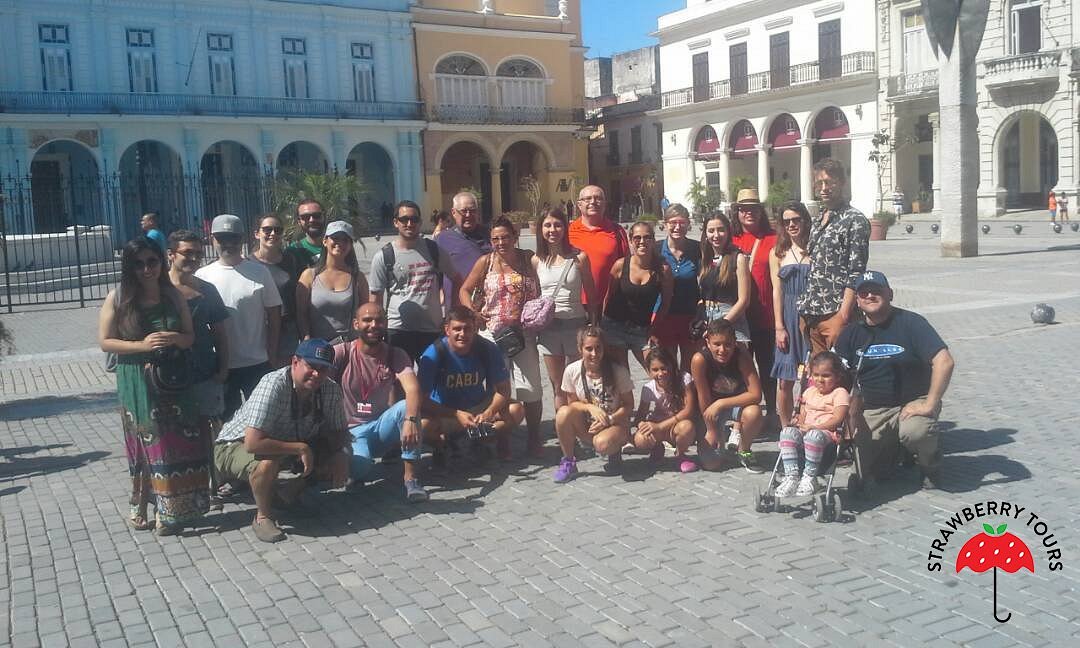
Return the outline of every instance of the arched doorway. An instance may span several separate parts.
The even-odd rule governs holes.
[[[278,155],[276,167],[279,175],[298,172],[325,173],[330,173],[330,165],[326,156],[319,147],[312,143],[304,141],[297,141],[289,144],[282,149]]]
[[[485,222],[490,222],[492,215],[492,202],[491,163],[489,157],[479,145],[468,141],[461,141],[452,145],[443,156],[440,166],[442,190],[442,199],[441,204],[449,206],[454,195],[465,189],[478,190],[481,195],[481,213]]]
[[[787,183],[784,191],[786,199],[793,199],[801,195],[800,178],[800,163],[801,155],[799,141],[802,135],[797,122],[790,114],[785,113],[776,117],[770,126],[767,138],[770,148],[769,157],[770,187],[777,183]],[[770,197],[774,191],[770,189]]]
[[[203,155],[200,162],[200,181],[202,192],[203,220],[211,219],[218,214],[227,213],[239,216],[246,222],[251,222],[257,215],[265,210],[262,193],[261,175],[255,156],[243,145],[234,141],[224,140],[211,145]]]
[[[184,187],[181,158],[168,146],[155,140],[141,140],[128,147],[121,157],[119,167],[121,194],[123,241],[142,233],[139,222],[143,213],[154,211],[159,214],[161,225],[166,232],[190,225],[185,207]]]
[[[756,131],[751,123],[747,120],[740,120],[732,127],[728,139],[730,152],[729,171],[729,187],[721,188],[728,194],[729,200],[734,201],[737,193],[731,189],[742,184],[756,189],[759,185],[757,174],[757,153],[758,139]]]
[[[850,130],[846,116],[842,110],[834,106],[823,109],[815,118],[812,130],[812,138],[816,140],[813,149],[813,163],[825,158],[831,158],[840,161],[850,179],[851,175],[851,145],[849,135]]]
[[[91,151],[80,143],[67,140],[56,140],[46,144],[37,150],[31,162],[31,187],[33,214],[33,224],[32,229],[35,233],[62,232],[70,225],[94,225],[104,223],[101,195],[101,180],[97,163]]]
[[[395,202],[395,186],[393,162],[384,148],[372,142],[364,142],[354,147],[346,160],[346,173],[357,177],[365,189],[357,208],[362,217],[372,224],[380,223],[383,230],[391,228],[392,209]]]
[[[714,128],[708,124],[700,129],[695,137],[692,154],[694,161],[694,178],[703,179],[706,190],[706,209],[713,209],[721,203],[721,191],[725,196],[729,189],[722,186],[720,161],[723,156],[720,140]]]
[[[1025,112],[1019,114],[1006,129],[1000,143],[998,156],[1001,166],[1001,184],[1006,190],[1005,208],[1010,209],[1040,209],[1045,207],[1048,192],[1056,186],[1058,181],[1058,141],[1054,129],[1040,113]]]
[[[548,181],[548,165],[545,154],[536,144],[526,141],[517,141],[506,150],[501,161],[502,205],[503,212],[516,211],[534,212],[534,207],[529,196],[530,188],[525,180],[530,177],[536,181],[535,190],[539,192],[540,203],[534,206],[537,211],[547,197]]]

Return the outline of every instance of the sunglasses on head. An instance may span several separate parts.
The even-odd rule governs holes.
[[[282,226],[261,226],[260,229],[263,234],[267,235],[275,233],[279,234],[283,233],[284,229]]]

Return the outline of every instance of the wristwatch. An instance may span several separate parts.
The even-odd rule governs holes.
[[[420,426],[421,422],[421,420],[419,416],[408,416],[405,420],[413,423],[418,426]]]

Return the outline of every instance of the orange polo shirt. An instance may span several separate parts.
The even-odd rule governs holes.
[[[629,248],[626,232],[617,224],[606,218],[599,227],[589,227],[579,218],[569,224],[568,239],[570,245],[584,252],[589,260],[594,283],[599,301],[602,305],[606,297],[610,281],[610,270],[616,260],[625,256]],[[588,302],[583,294],[583,304]]]

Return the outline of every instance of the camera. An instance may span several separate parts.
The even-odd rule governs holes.
[[[492,424],[488,423],[481,423],[479,424],[465,429],[465,437],[471,441],[479,441],[494,436],[494,429]]]

